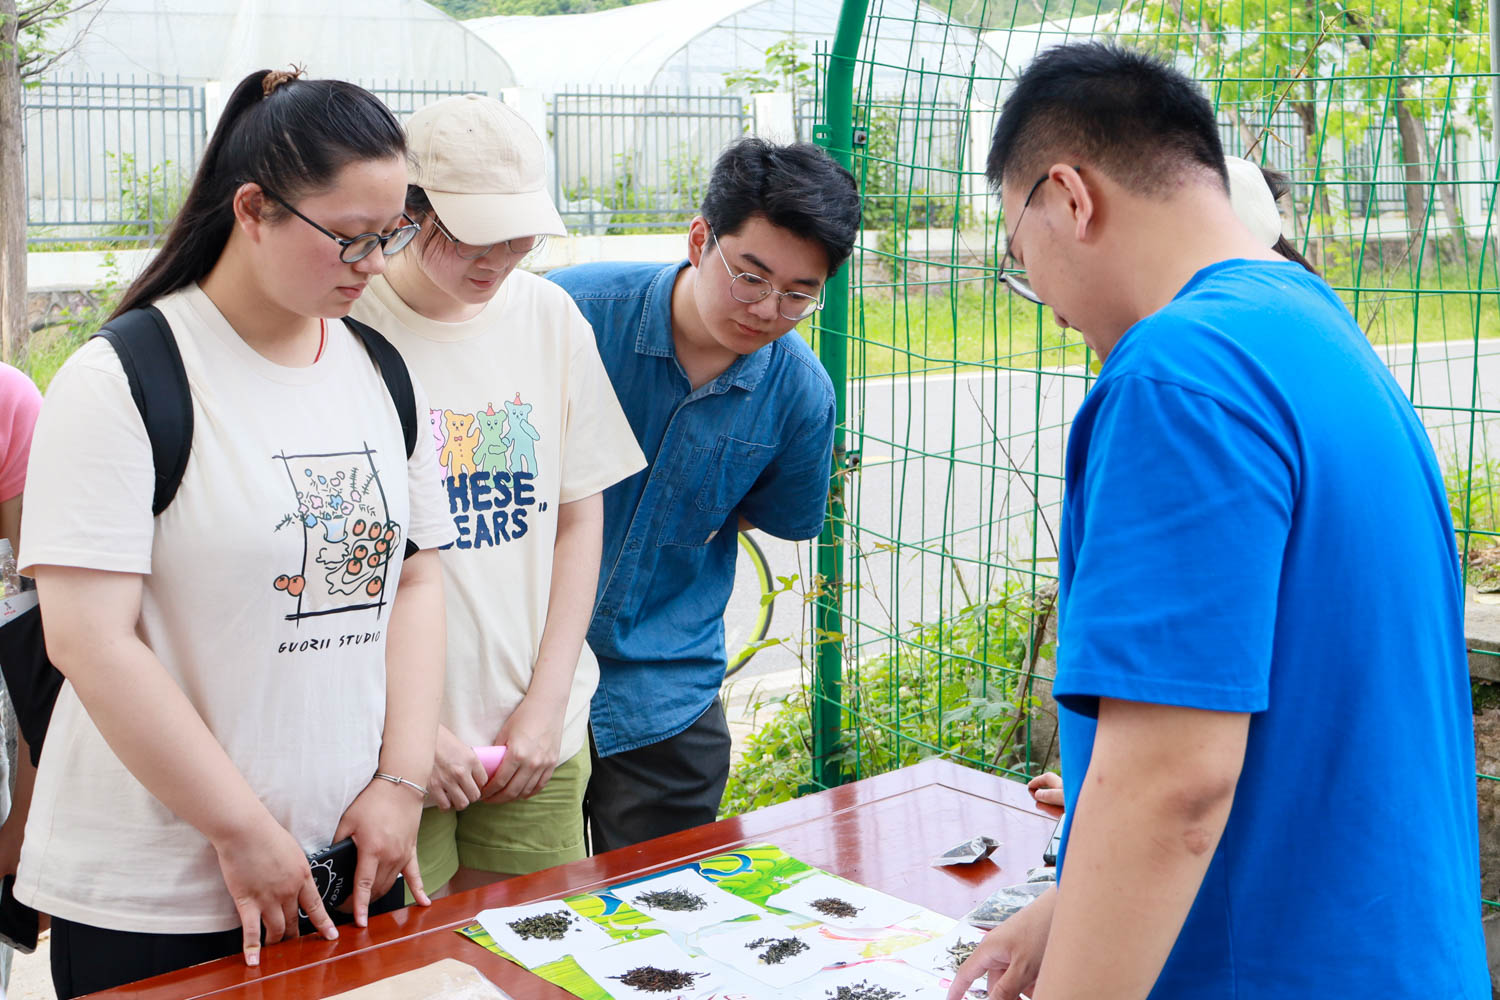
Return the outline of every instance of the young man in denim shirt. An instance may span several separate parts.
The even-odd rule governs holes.
[[[563,269],[549,276],[570,293],[595,330],[600,356],[648,462],[646,469],[606,491],[602,570],[588,640],[600,663],[600,683],[592,702],[593,773],[585,800],[596,853],[714,821],[728,775],[730,739],[718,693],[727,663],[722,620],[732,587],[739,529],[744,524],[790,540],[816,537],[825,517],[835,413],[832,384],[817,358],[792,328],[822,306],[824,284],[848,258],[859,228],[860,206],[855,179],[815,145],[775,145],[753,137],[730,146],[715,165],[700,214],[689,226],[687,260],[677,263],[598,263]]]

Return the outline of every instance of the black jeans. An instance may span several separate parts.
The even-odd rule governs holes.
[[[221,932],[192,934],[142,933],[101,928],[53,917],[51,925],[50,967],[58,1000],[65,1000],[240,953],[242,946],[242,930],[237,928]],[[404,905],[405,880],[398,879],[391,891],[370,903],[371,916],[392,911]],[[354,919],[348,914],[331,912],[336,924],[348,924]],[[304,918],[303,933],[311,929]]]
[[[592,852],[597,854],[715,821],[728,776],[731,740],[722,703],[717,697],[704,713],[683,732],[653,744],[605,757],[598,756],[591,743],[593,770],[584,798]]]

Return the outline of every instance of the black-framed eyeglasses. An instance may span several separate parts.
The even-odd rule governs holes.
[[[351,237],[341,237],[305,215],[289,203],[262,185],[261,189],[264,194],[305,222],[340,245],[340,260],[346,263],[354,263],[363,259],[380,246],[385,256],[392,256],[405,248],[421,228],[403,211],[402,218],[407,222],[386,235],[370,232]]]
[[[546,243],[546,235],[537,235],[518,237],[495,243],[480,245],[465,243],[450,233],[435,214],[432,219],[439,232],[454,244],[456,254],[463,260],[476,260],[488,254],[497,246],[503,244],[509,253],[520,257],[538,252]]]
[[[735,300],[745,304],[753,304],[761,301],[774,292],[778,297],[778,313],[783,319],[798,323],[823,307],[826,287],[816,296],[801,292],[789,292],[776,289],[769,280],[748,272],[734,272],[724,255],[716,234],[712,234],[716,249],[730,278],[730,293]]]
[[[1006,239],[1006,248],[1000,278],[1014,292],[1034,304],[1041,305],[1045,304],[1032,287],[1023,269],[1010,250],[1012,240],[1024,220],[1026,212],[1043,182],[1050,176],[1050,170],[1033,183],[1023,203],[1022,210],[1018,217],[1016,225]],[[1074,166],[1075,171],[1083,170],[1082,166]]]

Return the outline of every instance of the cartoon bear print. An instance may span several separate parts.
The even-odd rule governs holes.
[[[496,413],[491,402],[484,412],[476,414],[482,437],[482,441],[476,455],[476,464],[478,468],[492,473],[508,469],[508,444],[504,434],[505,413]]]
[[[478,430],[474,427],[475,415],[458,413],[444,409],[444,419],[448,437],[440,455],[440,463],[448,469],[449,475],[455,478],[461,474],[477,472],[474,457],[479,441]]]
[[[534,477],[538,474],[534,442],[540,440],[540,434],[527,419],[533,408],[532,404],[522,402],[518,391],[513,402],[508,401],[503,404],[508,420],[508,433],[504,439],[511,447],[508,470],[513,474],[519,470],[524,460],[526,472]]]

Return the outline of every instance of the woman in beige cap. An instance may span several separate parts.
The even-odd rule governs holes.
[[[546,191],[543,144],[525,120],[497,100],[468,94],[439,101],[418,111],[406,124],[414,165],[407,212],[423,226],[411,250],[371,283],[355,314],[392,338],[430,393],[432,430],[458,541],[440,554],[448,593],[448,671],[430,796],[417,847],[425,885],[457,891],[585,856],[581,803],[590,770],[586,723],[599,669],[584,640],[597,585],[602,540],[602,490],[642,468],[645,462],[599,359],[592,330],[565,291],[517,267],[549,235],[566,231]],[[481,759],[483,749],[499,745],[506,752],[492,774]]]

